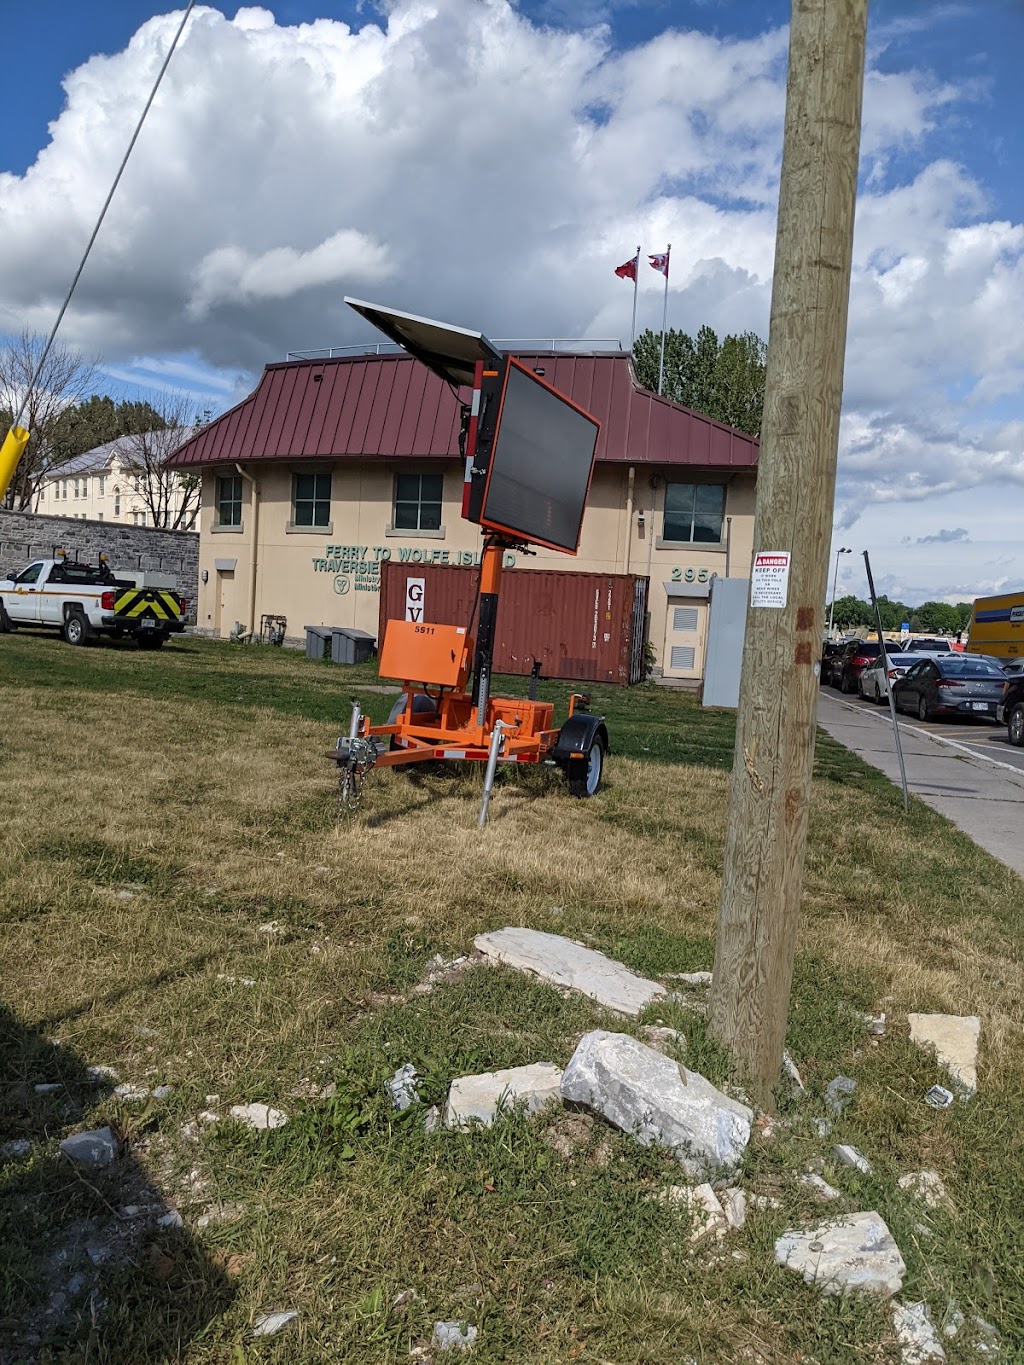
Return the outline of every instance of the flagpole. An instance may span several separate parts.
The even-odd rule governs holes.
[[[664,296],[663,317],[658,394],[662,396],[664,368],[665,340],[667,318],[668,278],[669,274],[671,243],[666,247],[665,289]]]
[[[638,244],[635,260],[634,279],[634,297],[632,317],[630,354],[632,356],[635,346],[635,330],[636,320],[639,267],[641,252],[641,245]]]

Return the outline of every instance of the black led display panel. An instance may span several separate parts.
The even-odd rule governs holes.
[[[592,472],[600,423],[513,359],[509,359],[494,439],[491,449],[479,523],[490,529],[570,554],[577,553],[583,514]]]

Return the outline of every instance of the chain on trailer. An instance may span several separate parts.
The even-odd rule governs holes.
[[[362,721],[362,713],[359,701],[353,697],[349,735],[340,736],[336,747],[339,752],[347,752],[345,763],[339,763],[339,806],[342,811],[353,809],[360,802],[363,776],[376,764],[379,751],[378,744],[372,737],[359,734]]]

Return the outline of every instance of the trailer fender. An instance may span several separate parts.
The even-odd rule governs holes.
[[[550,752],[550,757],[560,764],[568,762],[574,754],[588,753],[596,738],[600,739],[605,751],[609,751],[610,747],[607,729],[602,716],[584,712],[577,712],[566,720],[560,730],[556,743]]]
[[[436,705],[433,699],[423,693],[413,693],[413,712],[414,716],[436,715]],[[407,695],[403,693],[401,697],[397,699],[391,710],[387,723],[389,726],[397,724],[406,709],[407,701]]]

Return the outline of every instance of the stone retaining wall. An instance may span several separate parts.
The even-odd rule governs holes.
[[[66,550],[70,556],[94,563],[101,552],[108,554],[113,572],[139,569],[174,574],[179,592],[189,600],[190,610],[197,600],[199,535],[192,531],[169,531],[118,523],[0,510],[0,571],[11,571],[22,567],[34,558],[51,558],[57,548]]]

